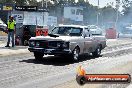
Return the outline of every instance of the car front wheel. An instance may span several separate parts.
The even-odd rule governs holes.
[[[72,53],[72,57],[73,61],[78,61],[79,59],[79,48],[76,47],[73,51]]]

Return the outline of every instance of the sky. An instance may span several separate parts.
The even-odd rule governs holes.
[[[101,8],[107,5],[107,3],[113,2],[114,4],[113,8],[114,6],[115,8],[116,2],[115,1],[117,0],[99,0],[99,7]],[[93,6],[98,6],[98,0],[88,0],[90,4],[95,5]],[[124,10],[123,9],[120,5],[119,10],[120,11]],[[76,0],[76,1],[77,1],[78,0]],[[122,0],[120,0],[120,1],[121,1]]]
[[[114,2],[114,6],[114,8],[116,3],[115,2],[117,0],[99,0],[99,6],[101,8],[107,5],[107,3]],[[90,4],[95,5],[93,6],[97,6],[98,4],[98,0],[88,0]],[[119,9],[122,10],[122,8]],[[42,0],[37,0],[40,1]],[[79,0],[75,0],[77,1]]]
[[[115,0],[99,0],[99,7],[103,7],[107,5],[107,3],[112,2],[116,3],[115,2]],[[88,0],[90,4],[92,4],[96,6],[98,5],[98,0]]]
[[[100,5],[98,6],[103,7],[107,5],[107,3],[111,2],[115,2],[115,0],[99,0],[100,4]],[[96,6],[98,5],[98,0],[88,0],[90,4],[92,4]],[[40,0],[39,0],[37,1],[42,1]],[[77,1],[79,0],[75,0]]]

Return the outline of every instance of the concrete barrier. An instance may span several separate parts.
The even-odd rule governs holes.
[[[7,33],[6,33],[2,31],[0,31],[0,36],[7,36]]]

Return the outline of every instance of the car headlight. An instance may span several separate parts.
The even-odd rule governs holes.
[[[39,42],[36,42],[36,45],[37,47],[41,45],[40,44]]]
[[[61,47],[61,43],[57,43],[57,47]]]
[[[35,46],[35,42],[33,41],[32,40],[29,44],[31,45],[29,46]]]
[[[62,46],[64,47],[62,48],[68,48],[69,46],[69,42],[64,42]]]

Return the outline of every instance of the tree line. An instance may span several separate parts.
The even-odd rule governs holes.
[[[132,1],[130,0],[114,0],[116,1],[116,5],[117,6],[113,7],[113,2],[108,3],[105,7],[101,8],[96,7],[98,6],[92,6],[94,5],[90,4],[88,0],[78,0],[78,2],[75,1],[77,0],[48,0],[47,5],[48,5],[47,9],[48,8],[50,12],[50,14],[56,15],[58,17],[62,15],[63,15],[63,14],[62,10],[64,6],[82,6],[84,9],[84,13],[83,11],[84,16],[85,20],[84,18],[84,23],[86,23],[95,24],[97,20],[97,13],[99,17],[99,21],[100,25],[106,25],[106,23],[110,23],[115,22],[115,20],[117,17],[117,12],[118,12],[119,20],[118,18],[118,23],[125,22],[132,22],[132,20],[129,20],[132,15]],[[42,0],[13,0],[0,0],[0,4],[4,4],[8,3],[23,6],[21,5],[25,6],[27,5],[32,6],[36,6],[41,7],[42,5]],[[119,5],[120,7],[121,5],[123,10],[120,12],[117,10],[119,9]],[[45,7],[46,0],[44,0],[44,5]]]

